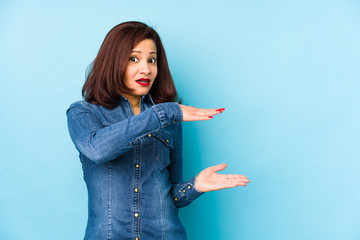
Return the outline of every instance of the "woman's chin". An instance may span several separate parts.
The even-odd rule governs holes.
[[[140,98],[148,93],[150,89],[149,90],[143,91],[136,91],[130,94],[128,94],[132,97],[136,97]]]

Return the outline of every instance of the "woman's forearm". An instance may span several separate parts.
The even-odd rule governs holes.
[[[142,141],[149,133],[154,132],[175,122],[182,120],[182,113],[178,104],[174,102],[157,104],[137,115],[104,127],[98,117],[88,109],[84,107],[79,103],[74,104],[67,110],[68,123],[68,127],[71,138],[78,150],[88,158],[98,164],[110,161],[114,159],[123,153],[128,151],[136,144]]]

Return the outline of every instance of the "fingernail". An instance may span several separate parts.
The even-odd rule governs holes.
[[[226,108],[221,108],[222,111],[226,110],[224,109]]]
[[[216,109],[216,111],[222,111],[222,109]]]
[[[208,116],[210,118],[214,118],[212,116]]]

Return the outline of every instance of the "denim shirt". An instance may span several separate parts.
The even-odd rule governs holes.
[[[172,102],[154,104],[149,93],[141,98],[140,105],[140,113],[134,117],[130,103],[125,97],[121,97],[117,108],[109,109],[83,101],[79,101],[72,104],[67,111],[68,127],[71,138],[78,151],[83,171],[83,176],[88,192],[88,218],[85,239],[186,239],[186,234],[183,226],[178,216],[178,209],[187,205],[202,194],[194,188],[195,177],[187,181],[183,181],[182,176],[182,112],[178,103]]]

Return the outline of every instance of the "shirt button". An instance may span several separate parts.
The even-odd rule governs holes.
[[[138,164],[136,164],[135,167],[138,168],[141,166]]]
[[[178,201],[177,197],[176,199],[175,197],[175,201]]]
[[[169,143],[169,141],[170,140],[166,139],[166,142]]]
[[[140,240],[137,236],[135,239],[136,240]]]
[[[134,214],[135,218],[136,218],[140,215],[137,213]]]
[[[186,193],[186,190],[184,188],[183,192]]]
[[[137,193],[139,190],[140,189],[136,188],[133,190]]]
[[[191,189],[191,187],[192,186],[188,185],[188,189]]]
[[[147,136],[147,137],[151,137],[151,136],[150,132]]]

